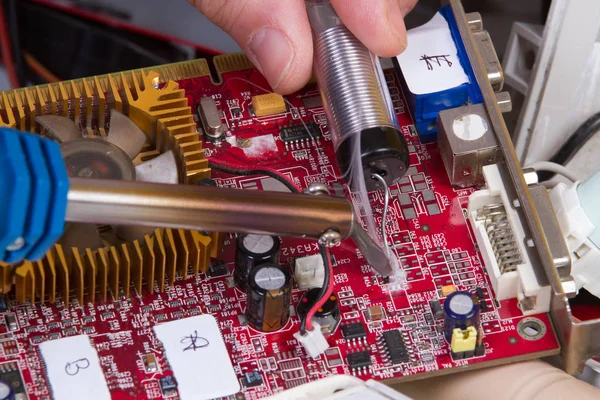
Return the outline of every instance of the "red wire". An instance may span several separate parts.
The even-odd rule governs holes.
[[[0,1],[0,46],[3,58],[4,63],[8,76],[10,84],[12,88],[17,88],[20,86],[13,58],[7,25],[4,12],[4,7]]]
[[[302,189],[294,183],[294,182],[279,171],[275,169],[262,166],[253,167],[248,165],[242,164],[237,164],[226,162],[222,160],[218,160],[215,158],[211,158],[209,161],[214,164],[220,166],[231,169],[235,169],[245,171],[250,171],[256,169],[267,171],[279,176],[279,177],[287,182],[292,186],[296,188],[298,192],[302,193]]]
[[[307,331],[313,331],[312,320],[318,309],[322,307],[332,295],[334,287],[333,268],[330,255],[329,248],[326,248],[326,256],[328,265],[326,267],[328,268],[330,277],[329,282],[326,293],[308,312],[306,316],[306,327]]]

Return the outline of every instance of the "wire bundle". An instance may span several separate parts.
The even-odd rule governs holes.
[[[569,138],[559,149],[550,160],[550,162],[562,166],[566,165],[578,152],[600,129],[600,111],[590,117],[582,125],[581,124]],[[552,169],[539,169],[546,172],[538,174],[540,181],[550,180],[556,172],[564,176],[564,170],[557,171],[553,166]],[[575,180],[572,177],[567,179]]]
[[[263,167],[251,169],[247,166],[237,164],[233,164],[221,161],[217,161],[210,159],[208,164],[209,168],[232,175],[246,176],[263,175],[268,176],[278,181],[284,185],[293,193],[300,193],[301,189],[292,181],[278,171],[274,169]]]
[[[314,304],[306,315],[301,321],[300,328],[300,332],[304,335],[308,331],[313,331],[312,319],[317,312],[326,302],[333,292],[334,285],[333,274],[333,266],[329,249],[320,245],[320,253],[325,266],[323,286],[321,288],[318,297],[319,300]],[[248,166],[237,164],[232,164],[227,162],[211,159],[209,162],[209,167],[214,170],[234,175],[248,176],[257,175],[265,175],[275,179],[286,186],[292,193],[300,193],[301,189],[293,182],[278,171],[274,169],[262,167],[255,169],[249,168]]]
[[[333,266],[329,249],[322,246],[320,246],[320,253],[323,259],[325,267],[323,285],[320,290],[318,297],[318,300],[308,312],[305,317],[301,320],[300,329],[300,334],[305,335],[307,331],[313,331],[312,319],[316,313],[326,302],[333,292],[334,284],[334,280],[332,279],[333,273]]]

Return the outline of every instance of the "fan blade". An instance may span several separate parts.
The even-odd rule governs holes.
[[[174,155],[172,151],[168,151],[154,158],[135,167],[136,173],[136,180],[141,181],[158,183],[175,184],[179,183],[177,164]],[[126,241],[141,240],[145,235],[153,233],[155,228],[151,227],[135,226],[115,226],[116,233],[119,238]]]
[[[156,157],[135,167],[136,173],[136,180],[139,181],[159,183],[176,184],[179,182],[177,164],[174,155],[172,151],[168,151]]]
[[[41,125],[52,138],[61,143],[82,138],[81,132],[75,123],[67,117],[54,115],[43,115],[35,117],[35,121]]]
[[[78,223],[67,223],[63,235],[59,241],[63,247],[69,249],[73,247],[77,247],[81,251],[87,248],[95,249],[104,247],[104,244],[96,227],[94,224]]]
[[[122,240],[129,242],[136,240],[142,240],[145,235],[152,234],[156,228],[140,226],[115,226],[114,228],[116,231],[117,237]]]
[[[107,141],[119,147],[132,159],[139,153],[145,144],[147,138],[143,131],[130,119],[126,116],[112,108],[111,115],[110,126]]]

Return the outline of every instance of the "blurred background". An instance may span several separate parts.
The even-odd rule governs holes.
[[[209,58],[218,54],[240,51],[239,47],[230,37],[200,14],[186,0],[1,0],[0,37],[3,47],[9,48],[14,60],[14,66],[7,69],[3,62],[0,68],[0,90],[16,87],[77,78],[197,58]],[[482,14],[485,26],[490,33],[501,61],[503,56],[514,20],[538,26],[544,24],[550,5],[550,0],[463,0],[466,12],[477,11]],[[440,7],[440,0],[420,0],[406,21],[408,28],[426,23]],[[514,105],[515,111],[506,117],[510,125],[515,126],[521,100],[515,92]],[[531,55],[528,67],[532,69],[536,55]]]
[[[55,79],[69,79],[202,57],[210,57],[216,54],[239,51],[238,45],[222,31],[206,19],[184,0],[2,0],[2,13],[1,24],[2,42],[10,46],[15,62],[17,79],[20,85],[36,84]],[[551,0],[468,0],[464,2],[467,11],[480,11],[501,59],[508,39],[513,20],[543,25]],[[409,27],[419,25],[427,21],[439,7],[440,0],[421,0],[406,21]],[[4,66],[0,74],[0,90],[10,88],[10,81]]]
[[[13,62],[7,69],[3,61],[0,66],[0,90],[96,75],[198,58],[210,58],[215,55],[239,51],[239,47],[229,36],[205,18],[184,0],[2,0],[0,12],[0,44],[11,53]],[[482,14],[485,28],[489,31],[501,61],[509,39],[513,22],[518,21],[536,26],[545,24],[551,0],[463,0],[466,12],[477,11]],[[420,0],[406,21],[408,28],[426,23],[440,7],[440,0]],[[521,93],[513,92],[513,112],[505,116],[510,129],[516,125],[523,99]],[[532,70],[536,54],[532,54],[526,62],[526,67]]]

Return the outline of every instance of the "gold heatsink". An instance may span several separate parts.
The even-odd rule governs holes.
[[[133,161],[137,163],[145,162],[172,150],[181,183],[195,184],[199,180],[211,176],[191,109],[184,92],[175,81],[183,79],[210,75],[206,60],[193,61],[7,91],[0,93],[0,125],[47,136],[50,132],[36,122],[36,118],[50,115],[66,117],[80,127],[84,137],[109,139],[111,132],[109,125],[113,109],[125,115],[146,134],[146,144]],[[164,290],[165,283],[173,283],[177,275],[187,278],[190,273],[195,275],[208,269],[210,257],[216,257],[222,243],[222,235],[170,229],[156,229],[135,240],[104,243],[96,247],[78,248],[65,248],[57,243],[40,262],[27,261],[17,266],[0,263],[0,292],[6,293],[14,289],[17,301],[36,300],[54,302],[58,293],[66,304],[75,298],[81,305],[86,301],[106,300],[110,289],[114,297],[121,295],[128,296],[132,284],[138,293],[144,291]]]

